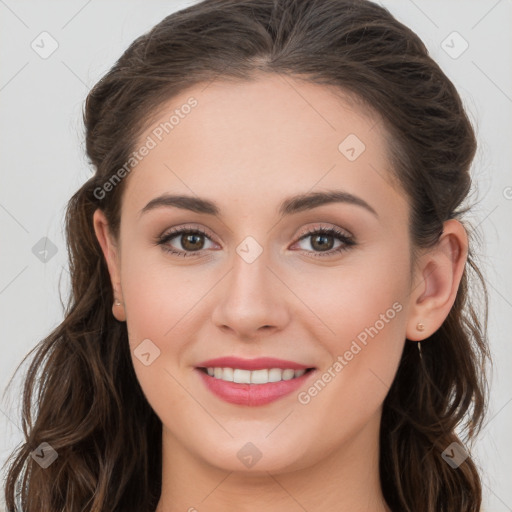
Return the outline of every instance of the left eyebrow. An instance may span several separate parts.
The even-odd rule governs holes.
[[[378,218],[378,215],[374,208],[361,198],[347,192],[339,190],[332,190],[325,192],[314,192],[293,196],[284,200],[280,207],[279,212],[283,216],[322,206],[322,205],[337,202],[346,203],[362,207],[370,212]]]
[[[311,209],[327,204],[336,202],[350,204],[362,207],[377,217],[378,215],[374,208],[361,198],[347,192],[339,190],[332,190],[327,192],[314,192],[301,194],[289,197],[282,202],[278,210],[281,216],[285,216]],[[140,210],[139,215],[143,214],[159,207],[175,207],[188,210],[199,213],[217,216],[220,212],[218,205],[213,201],[203,198],[185,195],[174,195],[164,194],[153,199],[147,203],[145,207]]]

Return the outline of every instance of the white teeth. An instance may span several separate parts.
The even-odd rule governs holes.
[[[261,370],[257,370],[250,372],[250,382],[254,384],[263,384],[268,382],[268,371],[267,369],[263,369]]]
[[[282,371],[283,370],[274,368],[269,370],[269,382],[276,382],[282,380]]]
[[[289,369],[284,369],[284,370],[277,368],[256,370],[252,371],[240,369],[235,369],[227,367],[224,368],[217,367],[213,368],[207,368],[207,373],[212,377],[226,381],[238,383],[257,384],[265,384],[271,382],[277,382],[283,380],[288,380],[302,376],[307,371],[304,369],[297,370]]]
[[[234,369],[233,376],[233,382],[238,383],[250,383],[251,381],[251,372],[247,370],[238,369]],[[222,375],[223,369],[220,369]],[[222,378],[222,376],[221,376],[217,378]]]
[[[233,381],[234,379],[234,370],[231,368],[224,368],[222,374],[221,378],[222,378],[227,381]]]
[[[293,378],[294,378],[294,370],[290,369],[284,369],[283,372],[282,376],[283,380],[289,380]]]

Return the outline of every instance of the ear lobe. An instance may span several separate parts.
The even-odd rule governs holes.
[[[113,313],[117,320],[122,321],[126,319],[124,311],[123,299],[120,278],[120,265],[118,248],[114,239],[110,231],[108,222],[105,215],[101,209],[97,209],[94,213],[93,218],[93,222],[95,233],[102,250],[108,269],[112,285],[114,298]]]
[[[418,271],[420,275],[420,284],[415,286],[411,294],[410,313],[406,337],[413,341],[421,341],[429,336],[439,329],[449,313],[454,303],[467,258],[467,234],[462,224],[453,218],[444,223],[443,232],[437,244],[420,257],[421,263]],[[416,327],[419,322],[425,326],[424,330],[420,331]]]

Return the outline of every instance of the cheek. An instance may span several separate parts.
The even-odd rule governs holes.
[[[188,271],[154,264],[147,258],[138,259],[135,252],[129,257],[124,259],[121,276],[126,308],[128,334],[132,360],[137,378],[148,402],[165,424],[173,424],[176,420],[168,412],[178,410],[185,412],[193,408],[190,397],[182,386],[182,375],[183,354],[194,335],[194,306],[205,293],[204,284],[199,280],[191,279],[192,270]]]
[[[137,248],[133,243],[133,249],[123,255],[121,270],[121,280],[127,320],[127,327],[132,358],[136,372],[143,389],[157,388],[163,385],[172,386],[173,378],[177,371],[182,371],[181,365],[186,364],[185,357],[187,348],[193,340],[197,339],[198,325],[205,325],[207,319],[201,305],[218,280],[218,276],[204,265],[182,265],[169,263],[155,250],[149,251]],[[152,363],[147,367],[138,360],[138,356],[144,346],[143,342],[147,345]]]
[[[207,283],[209,272],[199,265],[180,265],[180,261],[174,262],[167,262],[162,250],[157,247],[147,248],[138,246],[136,242],[126,239],[126,247],[132,247],[124,251],[121,268],[121,283],[126,306],[127,323],[132,341],[139,339],[150,338],[161,341],[174,338],[173,345],[180,340],[175,334],[188,319],[187,315],[194,314],[193,308],[208,288]]]
[[[400,360],[405,340],[408,287],[408,260],[402,256],[398,257],[395,250],[379,252],[378,257],[372,256],[340,271],[336,277],[319,275],[315,282],[315,291],[308,295],[313,311],[319,311],[322,324],[315,332],[315,338],[320,341],[329,355],[317,379],[298,399],[305,409],[307,421],[312,423],[311,428],[320,428],[327,438],[336,439],[350,432],[355,435],[380,409],[395,376]],[[302,293],[307,293],[305,286]]]
[[[404,314],[399,314],[401,310],[405,310],[409,286],[408,272],[409,264],[405,251],[397,252],[395,248],[382,245],[374,251],[361,251],[350,256],[337,267],[325,268],[318,268],[308,273],[291,273],[285,278],[296,295],[305,305],[306,321],[308,325],[318,325],[314,338],[326,343],[331,354],[347,347],[346,343],[355,338],[361,333],[360,339],[364,342],[366,329],[375,326],[382,337],[394,338],[403,326]],[[297,315],[296,321],[304,320],[304,315]]]

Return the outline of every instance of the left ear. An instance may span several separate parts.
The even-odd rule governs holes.
[[[438,330],[448,315],[454,303],[467,258],[468,237],[464,226],[458,221],[453,218],[443,223],[443,232],[436,246],[428,249],[420,257],[416,272],[409,303],[409,317],[407,325],[406,336],[410,341],[420,341],[428,337]],[[416,328],[419,322],[424,325],[424,330],[420,331]]]

